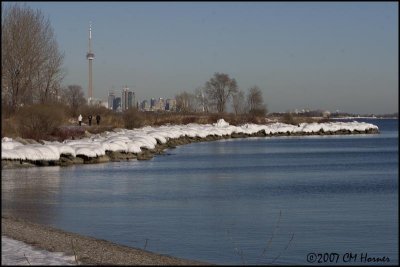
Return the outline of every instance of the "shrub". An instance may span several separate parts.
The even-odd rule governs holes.
[[[282,123],[290,124],[295,125],[299,124],[298,123],[295,119],[291,113],[285,113],[282,118]]]
[[[12,117],[6,118],[2,113],[1,132],[2,137],[11,137],[13,138],[18,137],[18,126],[17,128],[15,117]]]
[[[65,113],[63,109],[58,106],[54,105],[41,105],[35,105],[24,107],[19,110],[16,115],[16,125],[19,131],[20,136],[24,138],[28,138],[37,140],[44,139],[53,133],[58,127],[62,125],[65,119]]]
[[[195,116],[186,116],[182,118],[182,124],[184,124],[187,125],[185,124],[196,123],[197,121],[197,117]]]
[[[123,118],[125,128],[129,129],[138,128],[144,126],[144,116],[137,109],[133,108],[125,111],[124,111],[122,116]]]
[[[85,129],[82,127],[72,126],[74,127],[66,126],[64,127],[63,126],[56,128],[52,133],[52,138],[50,139],[54,139],[61,142],[68,139],[77,139],[81,138],[85,136]]]
[[[262,107],[254,109],[253,109],[249,111],[249,114],[252,116],[261,117],[265,117],[267,113],[267,111],[266,107]]]

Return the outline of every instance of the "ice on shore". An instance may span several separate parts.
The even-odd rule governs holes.
[[[2,253],[2,257],[1,261],[2,265],[11,265],[15,266],[24,265],[77,265],[74,256],[68,256],[63,253],[59,252],[52,252],[44,250],[38,249],[23,242],[6,237],[2,235]]]
[[[288,132],[293,133],[297,133],[302,132],[307,133],[318,132],[321,130],[334,132],[339,130],[362,131],[370,129],[379,129],[376,125],[358,121],[348,122],[308,123],[302,123],[298,125],[292,125],[281,123],[274,123],[265,125],[251,124],[246,124],[239,126],[235,126],[231,125],[222,119],[213,124],[198,124],[176,125],[161,126],[155,127],[148,126],[138,129],[131,130],[123,129],[117,132],[107,132],[78,140],[66,140],[62,143],[45,141],[44,144],[29,144],[25,145],[12,139],[6,137],[2,138],[2,159],[19,160],[59,160],[61,155],[70,155],[74,157],[81,155],[88,157],[96,157],[105,155],[106,151],[116,151],[138,153],[142,151],[142,148],[154,149],[157,143],[166,143],[168,139],[186,136],[203,138],[209,135],[214,135],[221,136],[236,133],[253,134],[263,130],[268,134],[284,133]]]

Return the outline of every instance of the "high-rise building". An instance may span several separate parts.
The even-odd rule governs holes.
[[[109,109],[113,110],[114,108],[113,107],[114,105],[115,95],[113,91],[110,91],[108,97],[108,109]]]
[[[156,100],[153,98],[151,98],[150,103],[150,110],[154,110],[156,105]]]
[[[115,97],[113,103],[113,110],[116,111],[121,111],[121,98],[119,97]]]
[[[155,110],[165,110],[165,100],[163,98],[160,98],[156,101]]]
[[[128,88],[126,86],[122,91],[122,96],[121,100],[122,104],[122,110],[126,110],[131,108],[136,107],[135,98],[134,92]]]
[[[176,109],[176,100],[174,99],[167,99],[166,101],[165,110],[171,111],[175,111]]]
[[[148,111],[150,108],[149,102],[147,100],[143,100],[140,105],[140,109],[144,111]]]

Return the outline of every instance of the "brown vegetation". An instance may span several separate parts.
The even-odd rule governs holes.
[[[136,109],[131,109],[127,110],[122,113],[118,113],[101,106],[94,106],[82,105],[77,112],[83,116],[82,126],[78,126],[78,117],[70,117],[69,107],[65,105],[43,105],[39,104],[29,106],[22,108],[10,117],[2,116],[2,137],[20,137],[38,140],[42,139],[64,141],[62,140],[80,138],[85,136],[85,131],[92,133],[100,133],[106,131],[110,131],[115,128],[124,128],[131,129],[146,126],[174,125],[194,123],[201,124],[211,124],[222,118],[232,125],[241,125],[247,123],[266,124],[266,117],[263,112],[250,112],[242,114],[227,113],[169,112],[164,112],[140,111]],[[321,119],[306,117],[301,117],[294,114],[287,113],[279,117],[268,117],[270,121],[279,121],[285,123],[296,125],[303,122],[322,122]],[[97,114],[101,117],[100,124],[97,126],[95,118]],[[88,124],[88,117],[91,114],[93,118],[91,127]]]
[[[16,114],[15,119],[17,130],[20,136],[24,138],[34,139],[37,140],[41,139],[45,139],[52,135],[55,130],[65,122],[66,119],[64,110],[58,106],[52,105],[45,105],[39,104],[26,107],[20,108]]]
[[[125,128],[129,129],[138,128],[144,126],[144,120],[145,122],[144,116],[142,116],[138,110],[134,108],[130,109],[129,109],[123,112],[122,116],[123,118]]]
[[[288,112],[284,114],[282,114],[284,115],[275,119],[278,121],[288,124],[297,125],[301,123],[310,123],[319,122],[317,123],[329,122],[330,120],[326,118],[319,117],[315,117],[303,116],[296,114]]]
[[[264,116],[267,114],[267,110],[266,106],[263,101],[262,92],[258,86],[254,86],[250,88],[248,93],[247,98],[249,113],[250,114],[257,116]]]

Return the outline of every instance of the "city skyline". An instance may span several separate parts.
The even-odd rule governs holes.
[[[96,53],[96,59],[93,63],[93,97],[106,100],[109,92],[113,87],[118,90],[128,83],[139,99],[172,98],[183,91],[192,92],[210,79],[215,72],[222,72],[237,80],[239,88],[245,92],[253,85],[258,85],[270,112],[282,112],[299,108],[338,110],[353,113],[372,113],[379,114],[396,112],[398,108],[398,3],[385,2],[347,3],[313,3],[233,2],[213,3],[209,2],[177,3],[167,2],[151,3],[119,2],[115,3],[99,2],[45,2],[27,2],[26,5],[34,9],[39,9],[49,18],[61,51],[65,53],[64,67],[67,71],[63,85],[77,84],[88,89],[87,60],[87,37],[88,23],[92,22],[92,48]]]

